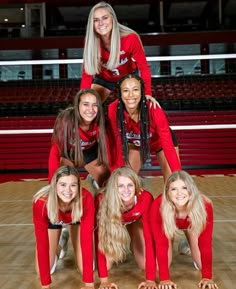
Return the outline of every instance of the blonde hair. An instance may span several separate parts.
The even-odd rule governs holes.
[[[169,239],[173,238],[175,234],[178,234],[179,230],[176,225],[176,220],[175,222],[176,214],[176,208],[172,201],[170,200],[169,191],[170,184],[174,182],[179,179],[183,181],[186,186],[190,196],[187,206],[187,213],[190,220],[190,228],[187,229],[191,230],[194,234],[196,234],[198,237],[205,227],[206,226],[207,214],[204,202],[204,199],[210,200],[205,196],[201,194],[196,185],[193,179],[187,172],[183,171],[174,171],[170,176],[165,183],[161,206],[161,211],[163,223],[164,231],[166,235]]]
[[[62,166],[57,169],[51,181],[50,185],[45,186],[38,191],[33,197],[33,202],[37,202],[40,199],[46,200],[45,201],[48,213],[48,217],[50,221],[52,224],[57,222],[58,220],[59,202],[59,198],[57,194],[56,186],[58,182],[61,177],[73,175],[77,178],[78,182],[78,193],[72,201],[72,222],[74,223],[79,222],[81,218],[83,213],[82,202],[82,197],[80,183],[80,177],[78,172],[75,168],[68,166]]]
[[[120,37],[133,33],[137,34],[135,31],[119,23],[117,19],[116,15],[111,5],[105,2],[99,2],[92,8],[89,14],[86,31],[84,51],[83,55],[84,63],[84,68],[87,74],[94,75],[99,73],[101,69],[101,48],[100,50],[101,41],[99,36],[94,30],[94,13],[97,9],[102,8],[106,9],[108,13],[112,16],[112,26],[111,39],[111,43],[110,48],[111,46],[110,55],[106,67],[108,70],[112,70],[119,65],[120,57]]]
[[[135,193],[137,194],[141,191],[141,186],[140,181],[137,175],[131,168],[127,167],[120,167],[113,172],[110,177],[107,184],[106,188],[104,189],[103,196],[99,209],[97,217],[98,221],[98,232],[99,248],[103,254],[110,258],[115,262],[119,262],[125,260],[127,256],[130,252],[130,236],[125,225],[122,224],[122,216],[121,209],[124,205],[122,201],[118,192],[118,186],[117,182],[119,176],[124,176],[129,178],[134,183],[135,187]]]

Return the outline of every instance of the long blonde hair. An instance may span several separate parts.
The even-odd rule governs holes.
[[[199,237],[200,234],[206,225],[207,216],[206,207],[205,209],[204,199],[210,201],[207,197],[202,195],[198,189],[193,179],[187,172],[183,171],[174,171],[167,180],[164,187],[164,191],[162,199],[161,209],[164,231],[167,237],[172,239],[176,233],[177,235],[179,231],[176,225],[175,219],[176,217],[176,209],[174,203],[170,199],[169,194],[169,190],[170,184],[174,182],[179,179],[184,182],[190,195],[189,201],[187,205],[187,213],[190,220],[190,228],[187,228]]]
[[[81,218],[83,213],[82,202],[82,197],[80,183],[80,177],[78,172],[75,168],[68,166],[62,166],[57,169],[51,181],[50,185],[45,186],[38,191],[33,197],[33,202],[37,202],[40,199],[44,199],[46,203],[45,203],[47,208],[48,214],[49,219],[52,224],[57,222],[58,220],[59,202],[59,196],[58,198],[56,187],[57,183],[61,177],[73,175],[77,178],[78,182],[78,192],[72,202],[72,222],[74,223],[79,222]]]
[[[106,66],[108,70],[112,70],[116,68],[119,64],[120,58],[120,37],[133,33],[137,34],[135,31],[119,23],[116,16],[115,12],[111,5],[105,2],[99,2],[92,8],[89,14],[86,31],[85,43],[83,56],[84,62],[84,67],[87,74],[94,75],[99,73],[101,69],[101,59],[100,38],[98,34],[94,30],[94,13],[96,9],[102,8],[106,9],[109,14],[111,14],[112,18],[111,46],[110,55]]]
[[[124,261],[130,252],[130,236],[125,225],[122,224],[122,217],[121,208],[125,206],[122,201],[118,192],[118,186],[117,182],[119,176],[124,176],[129,178],[134,183],[135,187],[135,193],[137,194],[141,191],[141,186],[140,181],[137,175],[131,168],[127,167],[120,167],[112,173],[104,190],[103,197],[99,209],[97,217],[98,221],[98,232],[99,248],[104,254],[115,262]]]

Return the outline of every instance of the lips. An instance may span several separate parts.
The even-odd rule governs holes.
[[[70,193],[63,193],[63,196],[67,199],[68,199],[72,198],[72,194]]]

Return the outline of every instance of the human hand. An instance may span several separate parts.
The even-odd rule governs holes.
[[[60,159],[60,165],[63,166],[64,165],[65,166],[66,165],[72,167],[74,167],[74,165],[72,161],[66,158],[62,157]]]
[[[40,287],[43,289],[50,289],[50,285],[47,285],[45,286]]]
[[[218,287],[216,283],[212,280],[211,279],[203,278],[199,283],[199,285],[198,283],[199,288],[203,289],[207,288],[210,289],[218,289]]]
[[[112,289],[113,288],[118,289],[118,286],[114,283],[110,282],[106,281],[108,282],[101,282],[101,285],[100,283],[99,289]]]
[[[153,104],[154,110],[158,105],[160,108],[160,105],[157,100],[153,97],[149,95],[145,95],[146,99],[150,101],[150,106],[151,108]]]
[[[177,288],[177,285],[173,282],[170,280],[163,280],[165,281],[160,281],[160,283],[158,285],[158,289],[168,289]]]
[[[80,288],[83,289],[95,289],[94,284],[92,283],[84,283],[86,284],[82,287]]]
[[[158,287],[155,281],[147,280],[139,284],[138,289],[142,289],[140,288],[147,289],[158,289]]]

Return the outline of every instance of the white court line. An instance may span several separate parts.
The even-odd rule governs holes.
[[[0,227],[13,226],[33,226],[32,222],[31,224],[0,224]]]
[[[236,124],[217,124],[213,125],[185,125],[173,126],[169,126],[174,130],[194,130],[198,129],[202,130],[207,129],[234,129],[236,128]],[[53,133],[53,129],[22,129],[16,130],[12,129],[14,130],[0,130],[0,134],[8,135],[9,134],[40,134],[44,133],[49,134]]]
[[[208,195],[209,198],[236,198],[236,196],[234,195],[223,195],[225,196],[213,195],[215,196]]]
[[[32,223],[30,224],[0,224],[0,227],[4,227],[15,226],[33,226],[34,224]],[[236,223],[236,219],[231,219],[227,220],[214,220],[214,223],[228,223],[226,222],[231,223]]]
[[[200,55],[189,55],[185,56],[181,55],[177,56],[152,56],[146,57],[147,61],[159,61],[180,60],[193,60],[214,59],[232,59],[236,58],[236,54],[232,53],[230,54],[220,54]],[[4,66],[4,65],[8,66],[13,65],[23,65],[28,64],[35,65],[40,64],[38,65],[47,64],[74,64],[83,63],[83,59],[52,59],[44,60],[40,59],[42,60],[25,60],[5,61],[0,61],[0,66]]]
[[[232,223],[236,222],[236,220],[234,219],[230,219],[232,220],[214,220],[214,223],[224,223],[228,222],[231,223],[232,221]]]
[[[32,202],[32,200],[0,200],[0,203],[5,203],[10,202],[8,203],[13,202],[15,202],[13,203],[18,202]]]

